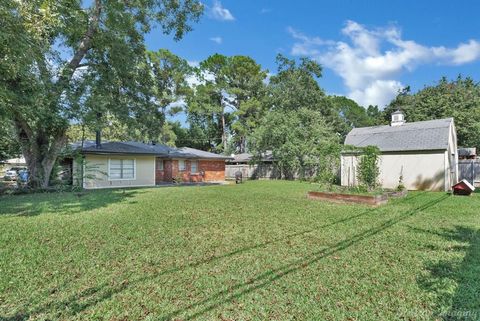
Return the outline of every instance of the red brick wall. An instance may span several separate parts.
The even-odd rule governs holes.
[[[163,165],[163,170],[156,169],[156,182],[171,182],[175,178],[181,178],[185,182],[219,181],[223,181],[225,178],[225,164],[224,160],[198,160],[198,173],[191,173],[191,163],[189,159],[185,161],[185,171],[179,171],[179,167],[178,160],[164,160]],[[204,176],[200,175],[203,171]]]
[[[205,178],[204,176],[205,181],[221,181],[225,180],[225,161],[223,160],[200,160],[199,163],[199,168],[205,172]]]

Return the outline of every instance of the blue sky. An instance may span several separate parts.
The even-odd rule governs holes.
[[[480,1],[420,1],[359,1],[348,0],[326,1],[306,1],[226,0],[220,1],[206,0],[205,14],[191,32],[178,42],[174,42],[171,37],[162,35],[161,30],[154,30],[147,37],[148,49],[166,48],[191,62],[198,62],[215,53],[227,55],[249,55],[272,73],[276,72],[275,57],[279,52],[290,57],[308,56],[320,62],[325,70],[319,83],[329,94],[341,94],[352,98],[362,105],[377,104],[382,107],[393,97],[399,88],[408,85],[415,91],[426,85],[432,85],[443,76],[454,78],[459,74],[472,77],[480,82]]]

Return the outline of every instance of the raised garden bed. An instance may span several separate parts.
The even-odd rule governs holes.
[[[371,195],[349,194],[329,192],[318,192],[312,191],[307,193],[307,196],[309,199],[324,200],[340,203],[354,203],[365,204],[373,206],[377,206],[388,203],[388,197],[386,194],[376,195]]]
[[[403,190],[399,191],[387,191],[386,194],[389,198],[399,198],[407,196],[408,192],[408,190]]]
[[[370,195],[366,194],[343,192],[332,192],[314,191],[308,192],[307,197],[311,199],[325,200],[334,202],[343,203],[354,203],[365,204],[375,206],[381,205],[387,203],[389,198],[397,198],[406,197],[408,193],[408,190],[403,190],[399,191],[395,190],[385,190],[380,194],[372,194]]]

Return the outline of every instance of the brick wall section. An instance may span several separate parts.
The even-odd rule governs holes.
[[[171,182],[173,177],[172,175],[173,169],[173,161],[171,160],[164,160],[164,181]]]
[[[165,166],[165,161],[158,158],[156,158],[155,177],[155,182],[158,182],[165,181],[165,167],[163,167],[163,170],[159,169],[159,163],[162,162],[163,162],[163,166]]]
[[[190,160],[185,160],[185,171],[179,171],[179,167],[178,160],[163,160],[163,170],[156,169],[156,183],[165,182],[172,182],[173,178],[181,178],[182,181],[187,182],[217,181],[221,181],[225,180],[225,160],[198,160],[198,173],[191,173],[191,164]],[[204,172],[204,175],[199,174]]]
[[[199,168],[205,172],[205,181],[221,181],[225,180],[225,161],[223,160],[200,160],[199,163]]]

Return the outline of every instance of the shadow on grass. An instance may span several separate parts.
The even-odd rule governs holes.
[[[450,242],[460,242],[466,245],[448,248],[447,250],[459,251],[466,254],[461,262],[453,260],[444,260],[427,265],[429,275],[418,280],[421,286],[436,295],[437,299],[437,308],[436,315],[443,320],[452,320],[476,321],[480,320],[480,230],[462,226],[457,226],[451,230],[444,230],[440,232],[424,230],[421,231],[439,236]],[[450,291],[452,283],[457,285],[454,291]]]
[[[355,244],[378,234],[390,227],[408,218],[439,203],[449,197],[449,195],[442,195],[442,196],[401,214],[395,218],[390,219],[376,227],[371,228],[364,231],[319,251],[310,254],[298,260],[280,267],[260,274],[244,283],[239,283],[226,290],[220,291],[208,298],[192,304],[168,314],[159,318],[162,320],[169,320],[185,313],[190,313],[184,320],[190,320],[200,316],[222,305],[254,291],[269,285],[273,282],[299,270],[303,269],[325,258],[335,254],[352,246]],[[199,307],[199,311],[193,311]]]
[[[35,216],[47,213],[69,214],[73,214],[105,207],[111,204],[120,202],[133,197],[140,192],[139,190],[119,189],[113,190],[97,190],[78,192],[67,192],[45,193],[6,196],[2,196],[0,200],[2,204],[0,211],[0,216]]]
[[[170,320],[183,314],[191,312],[184,320],[193,319],[237,298],[269,285],[270,283],[296,271],[304,268],[338,252],[348,248],[356,243],[375,235],[405,219],[439,203],[450,195],[443,195],[412,209],[407,211],[385,222],[378,226],[352,236],[331,246],[305,256],[301,259],[274,269],[261,273],[244,283],[240,282],[226,290],[220,291],[206,299],[198,301],[183,308],[158,318],[162,320]],[[25,320],[32,316],[54,310],[57,314],[64,313],[73,316],[93,306],[130,287],[167,274],[181,271],[187,268],[193,268],[205,264],[209,264],[215,261],[260,248],[295,237],[350,221],[366,215],[378,212],[382,207],[367,210],[356,215],[295,233],[270,241],[246,247],[221,255],[150,274],[136,279],[125,281],[116,285],[106,283],[83,291],[63,300],[47,303],[30,311],[22,312],[10,317],[0,317],[0,320],[10,321],[17,320]],[[420,193],[404,200],[416,198],[424,194]]]

